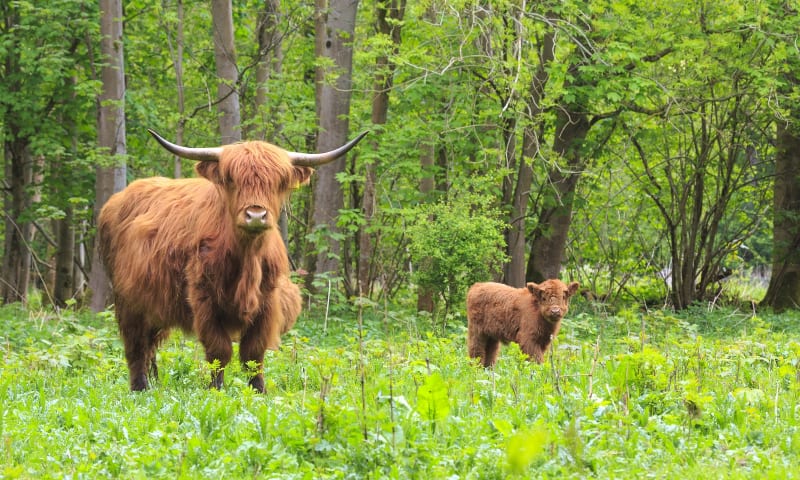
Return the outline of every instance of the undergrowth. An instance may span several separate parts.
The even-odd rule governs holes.
[[[232,361],[222,391],[207,390],[210,371],[197,340],[176,332],[159,351],[160,378],[149,392],[129,393],[127,371],[112,315],[0,307],[0,407],[0,478],[593,478],[796,478],[800,461],[800,315],[697,308],[679,314],[666,310],[602,312],[579,304],[569,315],[552,352],[543,366],[527,362],[516,345],[504,347],[495,370],[484,370],[466,357],[464,318],[451,317],[444,332],[429,317],[370,309],[324,320],[324,312],[305,312],[278,352],[268,352],[265,367],[267,394],[254,394],[240,365]]]

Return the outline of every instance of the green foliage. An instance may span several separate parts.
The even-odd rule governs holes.
[[[492,278],[506,258],[479,256],[505,249],[496,233],[505,227],[466,219],[487,214],[466,204],[461,191],[482,192],[503,215],[488,214],[493,221],[525,222],[528,233],[537,228],[543,208],[574,199],[565,268],[585,285],[608,300],[662,305],[668,293],[657,274],[676,258],[697,259],[693,274],[711,277],[721,265],[744,277],[753,263],[769,264],[771,251],[770,220],[774,121],[791,119],[797,99],[786,80],[797,62],[798,15],[788,15],[780,3],[757,4],[735,1],[709,5],[672,1],[652,3],[621,1],[470,2],[461,0],[406,4],[400,45],[375,30],[375,1],[362,3],[356,25],[350,129],[373,131],[339,176],[346,201],[339,219],[343,286],[351,287],[360,234],[375,242],[371,267],[376,287],[362,295],[401,303],[409,301],[409,253],[414,252],[415,283],[434,285],[449,311],[472,279]],[[100,92],[97,4],[83,0],[8,2],[6,27],[1,28],[0,117],[5,142],[16,136],[28,138],[30,153],[44,158],[40,205],[21,214],[21,220],[36,220],[45,231],[73,205],[72,219],[87,247],[92,240],[93,169],[107,158],[96,149],[96,95]],[[217,145],[214,52],[210,10],[205,2],[183,2],[183,112],[178,111],[177,59],[178,3],[132,0],[125,3],[126,118],[129,179],[173,173],[172,159],[145,133],[151,127],[171,138],[182,123],[186,145]],[[232,2],[244,138],[263,138],[293,150],[314,151],[317,126],[315,99],[314,5],[308,2],[284,1],[276,21],[283,62],[262,85],[256,81],[257,63],[265,58],[255,41],[263,2],[243,0]],[[314,251],[329,252],[327,232],[309,223],[310,188],[303,188],[290,198],[290,255],[295,262]],[[567,166],[552,153],[561,137],[556,118],[567,107],[592,125],[577,147],[583,161]],[[523,162],[534,170],[526,218],[510,218],[509,198]],[[377,77],[391,72],[393,83],[386,125],[370,124]],[[366,165],[376,166],[376,213],[368,224],[361,205]],[[486,229],[471,233],[486,244],[457,243],[449,253],[440,240],[480,224]],[[581,173],[574,198],[552,193],[557,176]],[[444,219],[409,226],[409,207],[449,197],[442,205],[414,209],[414,216],[436,214]],[[528,103],[533,78],[547,73],[540,102]],[[42,234],[32,244],[42,264],[53,255]],[[543,63],[544,39],[553,33],[555,62]],[[419,180],[433,179],[433,191],[422,195]],[[718,285],[705,281],[705,298],[715,297]],[[743,291],[741,300],[758,300],[759,292]],[[420,167],[421,156],[430,156],[435,164]],[[695,210],[705,214],[694,224],[688,221]],[[257,87],[267,100],[256,108]],[[192,175],[190,162],[183,162],[183,175]],[[429,255],[420,250],[425,240],[432,245]],[[408,246],[412,230],[418,238]]]
[[[440,295],[449,309],[464,298],[465,290],[474,282],[487,280],[498,271],[505,260],[503,230],[506,226],[497,210],[491,207],[491,198],[471,193],[455,194],[452,200],[430,204],[422,204],[413,214],[414,222],[408,229],[410,255],[416,268],[414,278],[418,284]]]
[[[523,475],[528,471],[531,464],[534,460],[542,456],[548,443],[548,432],[540,425],[523,430],[516,433],[508,439],[506,454],[510,470],[517,475]]]
[[[417,410],[424,419],[431,421],[443,420],[448,416],[450,409],[448,397],[447,386],[441,376],[438,372],[434,372],[426,378],[424,382],[419,388],[417,394]]]
[[[5,362],[0,373],[0,475],[4,478],[202,478],[239,477],[296,478],[584,478],[699,477],[724,478],[790,478],[800,460],[795,407],[800,399],[797,359],[800,352],[800,317],[765,313],[757,317],[728,310],[693,310],[673,318],[669,313],[628,311],[620,316],[596,316],[589,319],[601,329],[601,336],[574,327],[580,320],[567,317],[550,363],[539,366],[524,360],[515,344],[504,348],[495,370],[483,370],[467,358],[463,332],[440,337],[412,329],[406,312],[393,311],[390,318],[366,315],[360,340],[356,318],[334,323],[322,333],[316,320],[303,317],[279,351],[269,353],[265,368],[266,395],[255,394],[247,385],[247,372],[235,361],[228,368],[224,390],[206,390],[209,374],[199,342],[176,333],[159,351],[160,380],[148,392],[132,393],[112,316],[69,311],[27,310],[15,305],[0,308],[0,354]]]

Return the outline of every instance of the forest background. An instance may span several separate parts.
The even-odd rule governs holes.
[[[83,1],[10,1],[0,6],[0,140],[3,144],[2,302],[24,301],[33,287],[55,305],[77,304],[91,290],[93,310],[102,310],[111,303],[100,264],[92,261],[95,216],[105,199],[133,179],[155,175],[189,176],[193,165],[168,157],[147,134],[148,127],[188,146],[214,146],[234,141],[262,139],[296,151],[328,150],[365,129],[371,133],[353,154],[318,170],[310,187],[301,187],[291,198],[284,227],[290,256],[309,293],[395,302],[443,315],[457,309],[470,282],[493,279],[514,285],[558,276],[580,281],[588,299],[686,307],[699,300],[761,302],[780,310],[800,304],[800,114],[797,4],[783,1],[667,2],[598,1],[521,2],[320,0],[315,3],[286,1]],[[721,287],[733,277],[758,286],[745,294]]]
[[[3,221],[0,245],[0,478],[759,478],[797,478],[800,459],[800,131],[798,4],[793,1],[574,1],[353,0],[279,1],[10,0],[0,2],[0,181]],[[322,168],[290,198],[283,226],[297,282],[304,284],[307,304],[297,324],[265,361],[266,394],[248,388],[245,366],[231,362],[223,390],[206,389],[211,369],[197,340],[177,332],[158,349],[160,375],[150,391],[132,395],[102,268],[93,258],[94,218],[107,197],[138,177],[193,175],[192,164],[169,157],[146,132],[148,128],[189,147],[262,139],[295,151],[327,150],[367,129],[371,132],[347,158]],[[582,287],[544,364],[529,363],[515,344],[503,348],[497,367],[483,370],[466,355],[463,297],[471,281],[494,279],[514,285],[554,276],[581,281]]]

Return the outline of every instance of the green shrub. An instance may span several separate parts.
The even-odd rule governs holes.
[[[507,226],[501,219],[500,211],[490,206],[491,198],[465,192],[456,200],[422,205],[414,212],[414,222],[408,230],[410,255],[415,266],[414,279],[418,285],[438,295],[445,303],[445,315],[449,314],[453,306],[464,299],[467,288],[473,283],[490,279],[501,267],[506,260],[503,231]]]

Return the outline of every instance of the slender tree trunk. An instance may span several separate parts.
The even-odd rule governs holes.
[[[179,117],[175,135],[177,144],[183,144],[185,125],[185,92],[183,76],[184,28],[184,7],[183,0],[176,0],[176,13],[177,21],[175,27],[175,34],[173,39],[171,28],[167,25],[164,25],[167,35],[167,43],[172,57],[176,80],[177,110]],[[173,158],[173,178],[182,178],[182,158],[176,155]]]
[[[33,159],[29,150],[30,139],[22,132],[22,128],[15,120],[15,114],[2,119],[5,169],[4,179],[0,186],[3,192],[3,221],[5,228],[2,268],[0,272],[0,299],[3,303],[26,302],[31,261],[30,242],[33,236],[33,225],[29,222],[24,221],[24,213],[29,209],[31,202],[28,191],[33,177]],[[7,92],[21,91],[21,87],[15,79],[21,77],[20,56],[20,48],[13,36],[8,40],[12,43],[6,47],[0,72]],[[19,22],[19,14],[14,4],[9,4],[7,9],[3,9],[5,30],[10,32]]]
[[[281,73],[283,60],[282,41],[281,34],[278,29],[281,5],[279,0],[264,0],[263,7],[259,12],[257,28],[258,60],[256,67],[256,77],[255,116],[258,121],[254,124],[252,137],[262,140],[268,140],[267,135],[268,130],[272,130],[274,136],[282,129],[281,125],[269,119],[273,118],[268,111],[269,81]],[[288,216],[285,207],[281,211],[278,222],[281,236],[289,253],[288,234]]]
[[[800,308],[800,220],[800,147],[800,129],[796,126],[779,124],[777,134],[776,173],[774,187],[773,263],[770,281],[763,303],[779,311]],[[800,118],[797,114],[794,119]]]
[[[33,237],[34,225],[30,222],[22,221],[23,215],[31,206],[31,198],[28,191],[32,183],[34,163],[28,148],[28,140],[17,132],[12,134],[13,139],[5,141],[5,157],[8,161],[6,173],[6,177],[9,181],[10,196],[6,195],[5,218],[5,247],[0,294],[4,303],[23,302],[27,301],[27,295],[32,255],[30,249],[30,244]]]
[[[540,117],[543,111],[543,104],[545,93],[545,87],[549,77],[547,70],[554,58],[555,48],[555,32],[551,29],[543,38],[538,52],[539,66],[532,79],[528,94],[526,109],[529,120],[523,130],[522,159],[518,167],[517,178],[512,203],[512,213],[509,232],[507,234],[507,252],[510,260],[505,269],[505,283],[517,287],[522,287],[526,284],[525,259],[527,243],[526,236],[526,220],[528,216],[528,205],[533,177],[532,163],[539,155],[541,138],[543,129]]]
[[[428,201],[435,188],[435,143],[432,139],[430,142],[422,145],[420,158],[421,170],[423,175],[420,181],[420,191],[423,201]],[[434,292],[425,287],[418,286],[417,299],[417,311],[423,311],[433,313],[434,309]]]
[[[268,99],[270,91],[270,80],[281,74],[283,63],[282,36],[278,28],[281,11],[281,5],[280,0],[264,0],[263,7],[259,12],[259,18],[257,26],[258,60],[256,67],[256,79],[257,83],[255,101],[256,117],[258,121],[254,126],[254,137],[263,140],[268,140],[268,131],[272,130],[272,136],[277,135],[283,127],[273,120],[273,112],[268,111]]]
[[[215,61],[218,80],[218,88],[217,95],[221,141],[222,145],[242,140],[241,131],[239,96],[237,88],[238,76],[234,38],[231,0],[211,0],[212,10],[213,34],[215,53]]]
[[[63,205],[64,217],[53,222],[56,242],[53,289],[52,294],[54,304],[59,307],[64,307],[69,299],[73,298],[75,291],[74,271],[75,235],[73,207],[71,203],[67,202]],[[70,129],[72,140],[71,150],[73,157],[77,155],[78,147],[78,134],[75,122],[70,122]],[[64,191],[56,192],[59,197],[66,198],[71,187],[72,175],[65,176],[68,180],[64,185]],[[62,168],[59,161],[55,170],[60,172]],[[72,80],[74,85],[77,80],[74,76]]]
[[[316,99],[319,133],[317,140],[317,151],[327,151],[339,147],[347,141],[349,130],[349,116],[352,80],[353,41],[358,0],[316,0],[316,56],[331,60],[331,66],[319,66],[316,70]],[[318,169],[313,187],[313,201],[312,228],[317,229],[325,225],[330,233],[337,233],[336,221],[339,211],[343,206],[343,192],[335,175],[345,170],[346,158],[342,157]],[[307,262],[309,273],[339,272],[340,245],[334,234],[322,240],[327,243],[327,248],[320,248],[316,257]]]
[[[510,170],[504,178],[502,183],[503,205],[510,206],[511,210],[509,220],[509,226],[505,233],[506,252],[509,256],[509,262],[504,265],[502,282],[517,287],[524,285],[524,280],[514,274],[522,268],[518,262],[524,262],[524,248],[522,252],[522,257],[514,256],[515,252],[519,255],[519,241],[525,239],[524,226],[524,214],[521,216],[521,210],[527,208],[520,203],[521,192],[518,184],[520,177],[529,165],[523,157],[518,157],[517,138],[516,132],[518,123],[515,116],[503,118],[502,137],[504,149],[504,166]],[[527,194],[525,199],[527,203]]]
[[[121,0],[100,0],[101,20],[101,51],[104,61],[101,73],[102,81],[102,91],[98,99],[98,144],[112,160],[110,166],[97,166],[96,171],[94,215],[96,219],[102,207],[112,194],[122,190],[126,183],[126,169],[124,156],[126,152],[126,139],[124,99],[125,88],[124,77],[124,56],[122,39],[123,29],[123,16]],[[94,247],[93,251],[90,284],[92,292],[91,309],[96,312],[105,309],[111,302],[111,290],[109,280],[99,256],[98,249]]]
[[[370,232],[376,207],[376,193],[377,171],[381,168],[377,159],[373,162],[367,163],[361,208],[364,216],[364,225],[359,228],[358,237],[359,242],[358,271],[358,280],[357,289],[359,294],[370,296],[372,289],[372,283],[375,271],[374,240]],[[371,120],[373,125],[386,125],[389,107],[389,93],[392,89],[394,65],[387,55],[382,55],[376,59],[376,67],[377,71],[374,83],[374,89]],[[376,16],[376,32],[392,39],[394,53],[398,50],[401,40],[401,22],[403,18],[405,6],[405,0],[387,0],[378,2]],[[378,136],[372,139],[373,148],[377,149]]]
[[[75,234],[73,224],[74,219],[73,208],[68,205],[65,209],[65,217],[55,222],[56,227],[57,245],[55,264],[55,276],[53,292],[53,298],[55,305],[62,307],[66,306],[67,300],[72,299],[75,293],[74,270]]]

